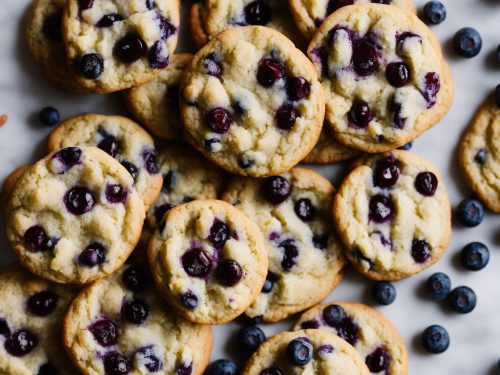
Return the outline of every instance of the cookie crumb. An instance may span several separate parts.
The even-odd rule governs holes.
[[[7,121],[8,120],[8,116],[7,114],[4,114],[0,115],[0,127],[4,125]]]

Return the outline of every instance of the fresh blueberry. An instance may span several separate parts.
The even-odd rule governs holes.
[[[113,51],[114,53],[123,63],[130,64],[138,60],[142,57],[147,53],[147,46],[144,40],[136,33],[131,33],[126,35],[115,44]]]
[[[118,342],[119,334],[119,330],[117,325],[110,320],[105,318],[96,322],[89,327],[89,329],[95,339],[101,346],[106,347],[113,346]]]
[[[391,363],[391,359],[389,354],[386,349],[382,347],[378,347],[371,353],[366,357],[365,362],[367,366],[371,373],[380,373],[380,372],[388,369]]]
[[[41,291],[29,297],[27,302],[27,306],[30,312],[35,315],[41,317],[46,316],[53,312],[57,306],[58,299],[59,299],[58,295],[52,292],[48,291]]]
[[[457,218],[459,222],[463,225],[467,227],[475,227],[479,225],[483,221],[484,215],[484,207],[482,203],[478,200],[474,198],[465,198],[459,205],[457,209]]]
[[[52,107],[45,107],[40,111],[39,116],[39,121],[44,125],[50,127],[55,126],[60,120],[60,115],[57,109],[56,109]]]
[[[266,1],[257,0],[252,2],[245,6],[244,10],[245,18],[246,22],[251,25],[266,25],[271,19],[271,10],[269,6]]]
[[[6,351],[13,356],[17,357],[21,357],[28,354],[36,347],[38,343],[38,339],[36,335],[30,331],[26,329],[22,329],[15,332],[5,341],[4,346]]]
[[[482,40],[480,35],[477,30],[470,27],[466,27],[459,30],[455,35],[453,40],[455,49],[458,54],[463,57],[467,58],[471,58],[479,54],[481,50],[482,46]]]
[[[264,179],[262,187],[265,198],[271,203],[274,204],[279,204],[283,202],[290,196],[292,188],[289,182],[284,178],[280,176],[275,176]]]
[[[488,264],[490,256],[489,250],[487,246],[480,242],[472,242],[467,245],[462,249],[461,254],[461,261],[464,267],[472,271],[478,271],[484,268]]]
[[[127,303],[123,305],[122,309],[122,313],[126,320],[135,325],[139,325],[145,322],[149,315],[150,310],[148,305],[143,301],[137,299]]]
[[[323,319],[329,326],[334,327],[335,327],[341,323],[342,321],[346,316],[346,314],[343,308],[339,305],[337,305],[333,304],[328,306],[324,309],[322,314],[323,318]]]
[[[413,146],[413,142],[410,142],[398,148],[399,150],[403,150],[407,151],[411,149]]]
[[[309,363],[312,359],[313,353],[313,347],[311,343],[305,338],[300,337],[290,341],[287,347],[287,351],[288,357],[292,364],[299,366],[304,366]]]
[[[220,359],[215,361],[209,366],[206,374],[209,375],[237,375],[238,373],[238,367],[235,362],[225,359]]]
[[[77,63],[79,73],[84,77],[88,79],[95,79],[99,77],[104,69],[104,61],[101,55],[94,53],[88,53],[90,54],[83,55],[78,58],[76,63]]]
[[[449,296],[450,306],[451,304],[452,309],[461,314],[465,314],[469,313],[475,309],[477,302],[477,298],[475,292],[470,288],[466,286],[461,286],[452,290]]]
[[[238,332],[237,339],[240,347],[246,352],[250,354],[256,351],[260,344],[266,340],[266,336],[262,329],[256,326],[250,326],[248,327],[244,327]]]
[[[376,302],[382,305],[390,305],[395,301],[397,293],[395,287],[392,283],[388,282],[379,282],[374,285],[373,294],[374,298]]]
[[[122,281],[127,289],[134,292],[139,292],[145,289],[149,283],[149,279],[146,273],[142,268],[135,266],[131,266],[126,269],[122,275]]]
[[[441,2],[437,1],[429,1],[424,5],[423,12],[423,16],[425,21],[430,24],[436,25],[442,23],[446,18],[446,8]]]
[[[78,263],[83,266],[88,267],[94,267],[102,264],[105,262],[106,254],[106,248],[101,244],[96,242],[89,245],[82,251],[78,257]]]
[[[441,301],[447,298],[451,291],[451,279],[444,273],[439,272],[435,273],[428,278],[426,284],[426,289],[429,294],[434,300]]]
[[[224,286],[231,287],[239,283],[243,275],[243,271],[240,265],[234,260],[224,259],[218,263],[216,270],[216,276],[219,283]]]
[[[127,357],[120,353],[116,352],[110,352],[105,355],[104,360],[104,368],[107,375],[125,375],[129,373],[132,367],[131,362]]]
[[[432,325],[425,329],[423,333],[421,338],[423,346],[427,351],[433,354],[437,354],[442,353],[448,349],[450,342],[450,338],[448,333],[444,327],[437,325]]]

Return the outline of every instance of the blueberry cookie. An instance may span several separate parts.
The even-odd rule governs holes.
[[[187,54],[173,54],[169,66],[165,69],[154,79],[144,84],[132,88],[124,92],[124,99],[128,108],[135,118],[156,136],[165,140],[182,140],[182,129],[179,108],[179,86],[182,73],[191,60],[193,55]]]
[[[349,148],[338,142],[332,134],[329,128],[324,127],[320,135],[320,137],[317,143],[310,153],[301,161],[305,163],[324,164],[335,163],[347,160],[359,154],[359,151]]]
[[[289,173],[264,179],[244,178],[234,178],[229,184],[222,198],[232,204],[243,212],[258,225],[265,238],[265,244],[269,261],[269,270],[265,284],[259,296],[246,312],[247,316],[257,321],[274,322],[315,305],[325,298],[340,282],[345,261],[343,254],[343,249],[332,224],[331,207],[334,194],[334,189],[329,181],[314,171],[295,167]]]
[[[49,282],[33,275],[17,265],[3,270],[0,274],[0,335],[0,374],[31,375],[44,375],[48,374],[71,375],[78,373],[65,353],[61,342],[62,322],[65,313],[77,291],[73,288]]]
[[[275,29],[300,46],[304,45],[304,41],[294,22],[287,0],[268,0],[264,1],[260,0],[203,0],[192,5],[190,17],[192,34],[196,44],[200,47],[206,44],[208,41],[221,32],[228,29],[242,26],[257,25],[264,26]]]
[[[159,229],[153,234],[148,247],[148,257],[153,276],[160,291],[171,305],[183,316],[189,320],[201,324],[221,324],[232,320],[239,315],[249,306],[259,293],[265,281],[268,266],[262,235],[257,226],[238,210],[226,202],[214,200],[197,200],[172,209],[166,215]]]
[[[303,314],[299,319],[294,328],[295,330],[306,329],[324,329],[339,336],[351,344],[365,360],[366,365],[372,374],[381,374],[408,375],[408,353],[403,339],[395,327],[383,314],[372,308],[362,304],[350,302],[335,302],[328,304],[315,306]]]
[[[496,213],[500,213],[500,109],[495,103],[494,97],[490,97],[479,109],[476,115],[461,141],[459,155],[459,159],[462,170],[468,184],[489,209]]]
[[[453,85],[448,64],[444,61],[439,43],[430,29],[413,14],[399,8],[378,4],[360,4],[342,8],[330,15],[318,30],[308,48],[308,54],[321,76],[326,98],[326,121],[331,127],[336,138],[345,145],[365,152],[374,153],[391,150],[410,142],[439,121],[447,112],[451,104],[453,93]]]
[[[4,214],[7,212],[7,207],[10,200],[11,195],[17,182],[22,175],[28,170],[28,166],[23,165],[17,168],[8,175],[5,180],[2,186],[0,193],[0,203],[1,209]]]
[[[127,118],[120,116],[110,116],[91,113],[73,117],[61,123],[49,136],[47,140],[47,147],[49,152],[55,151],[65,147],[76,146],[96,146],[118,160],[129,172],[134,177],[135,187],[142,198],[146,209],[150,207],[158,197],[162,183],[162,178],[159,172],[156,149],[152,138],[142,127]]]
[[[100,93],[105,93],[123,90],[150,80],[169,64],[170,56],[177,46],[180,7],[179,0],[68,0],[63,18],[63,35],[66,45],[68,58],[79,83],[90,90]]]
[[[222,171],[207,161],[196,151],[185,145],[169,145],[159,154],[160,173],[163,177],[163,184],[160,195],[152,208],[148,211],[147,216],[148,222],[152,228],[156,229],[167,211],[176,206],[185,203],[198,199],[215,199],[219,198],[223,182],[225,177]]]
[[[333,334],[324,330],[314,329],[309,329],[292,332],[285,332],[275,335],[259,346],[258,350],[249,360],[242,371],[242,375],[270,375],[293,374],[328,374],[351,375],[369,375],[370,373],[357,351],[345,341]]]
[[[289,170],[309,153],[319,138],[324,118],[324,100],[323,91],[312,63],[286,38],[274,30],[259,26],[247,26],[228,30],[218,35],[197,53],[184,75],[181,85],[181,113],[188,141],[219,166],[233,173],[258,177],[279,174]]]
[[[176,315],[157,292],[149,275],[142,266],[126,264],[121,270],[106,278],[97,281],[80,293],[72,303],[64,320],[63,342],[68,352],[82,373],[86,375],[113,374],[158,374],[201,375],[206,367],[212,349],[212,335],[210,326],[193,324]]]
[[[339,9],[347,5],[358,4],[377,3],[397,6],[412,12],[416,11],[413,0],[289,0],[290,7],[297,26],[304,36],[309,40],[311,39],[318,28],[329,15]]]
[[[44,278],[61,283],[83,284],[105,276],[120,268],[134,248],[140,236],[145,214],[143,202],[133,185],[133,179],[124,167],[101,150],[91,147],[69,147],[50,154],[30,168],[21,177],[13,190],[7,210],[7,235],[22,264],[32,272]]]
[[[398,280],[415,274],[429,267],[440,259],[447,247],[451,233],[450,205],[444,184],[438,171],[433,165],[424,159],[404,151],[395,151],[358,160],[357,166],[344,180],[334,200],[333,213],[335,223],[346,249],[346,254],[356,269],[369,278],[377,280]]]

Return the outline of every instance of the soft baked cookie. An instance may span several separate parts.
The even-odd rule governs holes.
[[[6,214],[7,210],[8,203],[9,203],[12,192],[16,184],[19,179],[29,168],[28,166],[22,165],[10,173],[6,178],[2,186],[0,193],[0,204],[3,214]]]
[[[145,215],[143,202],[133,185],[133,179],[126,169],[103,151],[92,147],[69,147],[50,154],[30,168],[21,177],[13,190],[8,207],[7,228],[7,235],[21,263],[32,272],[44,278],[61,283],[83,284],[110,274],[122,265],[134,248],[139,239]]]
[[[413,0],[289,0],[290,7],[297,26],[304,36],[309,40],[312,38],[317,29],[330,14],[343,7],[348,5],[357,4],[377,3],[397,6],[414,13],[416,10]]]
[[[405,151],[394,151],[375,156],[362,158],[357,161],[357,167],[344,179],[334,200],[333,215],[335,223],[346,249],[346,255],[358,271],[371,279],[382,280],[398,280],[417,273],[431,266],[442,257],[450,239],[451,231],[451,210],[446,190],[439,172],[431,163],[422,158]]]
[[[408,375],[408,354],[403,338],[388,318],[373,308],[362,304],[351,302],[334,302],[328,304],[318,305],[303,313],[293,328],[297,330],[304,329],[323,329],[334,333],[353,345],[364,360],[368,368],[372,374],[381,374]]]
[[[468,184],[489,209],[496,213],[500,213],[500,108],[496,105],[494,96],[492,96],[480,107],[462,140],[460,146],[459,159],[462,170]]]
[[[328,17],[318,30],[308,48],[308,54],[321,76],[326,98],[326,121],[331,127],[336,138],[345,145],[365,152],[374,153],[391,150],[410,142],[439,121],[446,113],[451,105],[453,93],[453,86],[449,66],[443,58],[440,45],[433,33],[416,15],[398,8],[379,4],[360,4],[341,8]]]
[[[264,26],[275,29],[282,33],[300,47],[301,47],[305,42],[294,23],[287,0],[204,0],[194,3],[191,7],[190,20],[192,34],[196,43],[200,48],[216,35],[223,31],[228,29],[242,26],[257,25]]]
[[[126,117],[118,116],[110,116],[92,113],[88,113],[67,119],[51,132],[47,140],[47,147],[49,152],[72,146],[96,146],[118,160],[131,174],[135,182],[135,187],[142,198],[146,209],[150,207],[158,197],[162,183],[162,178],[159,172],[157,153],[153,140],[149,134],[140,126]]]
[[[179,100],[179,88],[181,76],[184,70],[191,60],[193,55],[187,54],[176,54],[172,56],[169,66],[165,69],[152,80],[144,84],[132,88],[124,92],[124,99],[128,108],[135,118],[149,130],[154,135],[166,140],[182,140],[182,126],[180,117]]]
[[[106,93],[126,89],[150,80],[169,64],[169,60],[177,45],[180,7],[179,0],[130,0],[126,1],[114,0],[68,0],[63,17],[63,35],[67,49],[67,55],[79,83],[90,90],[100,93]]]
[[[163,177],[163,184],[160,195],[155,203],[147,213],[148,224],[155,230],[167,211],[176,206],[185,203],[198,199],[215,199],[219,198],[224,180],[224,173],[219,169],[202,157],[198,152],[186,145],[178,145],[168,144],[159,156],[160,173]]]
[[[228,171],[241,175],[266,176],[286,172],[306,156],[319,138],[324,118],[324,100],[322,88],[313,65],[289,40],[275,30],[259,26],[248,26],[228,30],[218,35],[197,53],[184,75],[181,85],[181,113],[188,141],[212,161]]]
[[[317,143],[310,153],[301,161],[305,163],[324,164],[335,163],[350,159],[360,153],[358,151],[347,147],[337,141],[331,133],[330,127],[324,127],[320,135],[320,137]]]
[[[334,194],[334,189],[330,182],[314,171],[301,168],[294,168],[288,174],[262,179],[236,177],[230,182],[223,195],[223,199],[242,211],[257,224],[264,235],[269,264],[269,270],[266,282],[259,296],[246,312],[247,316],[257,321],[274,322],[284,319],[288,316],[311,307],[325,298],[340,282],[345,261],[343,254],[343,248],[332,224],[331,207]]]
[[[177,310],[179,314],[196,323],[205,324],[221,324],[232,320],[243,312],[252,302],[261,290],[265,280],[268,264],[262,235],[257,226],[238,210],[226,202],[215,200],[197,200],[171,209],[166,215],[163,222],[152,236],[148,249],[149,262],[157,287],[170,304]]]
[[[17,265],[8,268],[0,272],[0,336],[0,374],[31,375],[50,375],[54,374],[65,375],[75,375],[77,371],[64,351],[61,340],[62,322],[65,312],[77,292],[75,288],[56,284],[37,277]]]
[[[158,374],[201,375],[208,363],[212,346],[212,334],[210,326],[193,324],[176,315],[157,292],[149,275],[142,266],[126,264],[121,270],[106,278],[97,281],[80,293],[72,303],[64,320],[64,345],[75,363],[84,375],[114,374]]]
[[[260,345],[257,351],[248,361],[242,371],[242,375],[270,375],[293,374],[328,374],[351,375],[366,375],[370,374],[363,360],[353,347],[337,336],[324,330],[313,329],[290,332],[283,332],[272,337]]]

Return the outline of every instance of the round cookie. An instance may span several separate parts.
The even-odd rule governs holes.
[[[36,374],[40,375],[49,374],[72,375],[78,373],[65,353],[61,342],[62,322],[65,312],[77,292],[75,288],[52,283],[37,277],[17,265],[8,268],[0,272],[0,335],[0,373],[5,374],[28,375]]]
[[[500,213],[500,109],[495,103],[495,98],[492,96],[480,107],[460,143],[459,160],[463,173],[467,182],[470,187],[478,196],[490,210],[496,213]]]
[[[372,374],[387,374],[408,375],[408,355],[406,346],[402,337],[392,323],[383,314],[368,306],[352,302],[335,302],[322,305],[318,305],[303,313],[295,325],[294,330],[317,328],[326,330],[339,336],[351,344],[364,359],[365,363]],[[338,312],[344,316],[340,320],[336,319]]]
[[[259,346],[258,351],[248,360],[241,375],[298,374],[333,374],[366,375],[370,374],[363,360],[354,348],[345,341],[333,334],[324,330],[316,329],[280,333],[270,338]],[[293,356],[294,351],[301,354]]]
[[[279,174],[289,170],[309,153],[319,138],[324,118],[324,102],[323,91],[312,63],[286,38],[275,30],[259,26],[248,26],[228,30],[218,35],[197,53],[184,75],[181,84],[181,114],[185,128],[187,140],[213,162],[232,173],[257,177]]]
[[[446,113],[451,105],[453,93],[453,85],[449,66],[443,58],[440,45],[432,31],[413,14],[399,8],[378,4],[361,4],[342,8],[328,17],[318,30],[308,48],[308,54],[321,74],[320,79],[324,87],[326,100],[326,121],[339,141],[349,147],[370,153],[377,153],[391,150],[410,142],[439,121]]]
[[[166,215],[164,221],[152,236],[148,249],[149,264],[158,288],[170,304],[185,318],[199,324],[221,324],[232,320],[242,313],[258,295],[265,281],[268,264],[262,235],[257,226],[238,210],[226,202],[215,200],[197,200],[171,209]]]
[[[451,234],[451,210],[446,190],[439,172],[433,165],[424,159],[405,151],[394,151],[358,160],[356,168],[344,179],[334,200],[333,211],[334,222],[346,247],[346,255],[357,270],[369,278],[377,280],[398,280],[415,274],[431,266],[441,258],[448,245]]]
[[[82,86],[78,84],[68,64],[63,39],[61,32],[62,21],[62,17],[66,0],[34,0],[29,12],[26,28],[26,37],[29,49],[34,59],[39,62],[43,69],[45,75],[49,82],[58,89],[72,93],[83,93],[86,91]]]
[[[134,248],[139,239],[145,215],[145,209],[141,198],[133,186],[133,180],[129,173],[115,160],[101,150],[91,147],[71,147],[50,154],[30,168],[21,177],[13,190],[8,207],[7,226],[7,235],[21,263],[32,272],[44,278],[61,283],[84,284],[105,276],[120,268]]]
[[[202,375],[209,359],[213,340],[210,326],[193,324],[176,315],[157,292],[150,277],[142,266],[126,264],[121,270],[110,276],[95,282],[80,293],[72,303],[64,320],[63,342],[68,352],[82,373],[86,375],[113,374],[185,374]],[[122,372],[112,372],[120,367]]]
[[[125,91],[123,97],[128,108],[135,118],[156,136],[165,140],[182,140],[182,127],[179,110],[179,88],[181,76],[184,70],[191,60],[193,55],[187,54],[174,54],[168,67],[160,72],[157,77],[148,82]]]
[[[72,146],[94,146],[101,149],[119,161],[129,172],[134,177],[135,187],[142,198],[146,209],[150,207],[158,197],[162,183],[162,178],[160,174],[154,142],[150,135],[140,126],[126,117],[118,116],[108,116],[99,114],[89,113],[73,117],[63,122],[49,134],[47,141],[47,147],[49,152]]]
[[[330,129],[324,127],[320,135],[320,137],[317,143],[310,153],[302,160],[303,163],[324,164],[335,163],[350,159],[360,153],[353,149],[351,149],[338,142],[331,133]]]
[[[3,214],[7,214],[7,207],[13,190],[16,184],[19,179],[29,168],[28,166],[22,165],[10,173],[6,178],[2,186],[0,193],[0,204]]]
[[[412,12],[416,12],[416,9],[413,0],[289,0],[290,7],[297,26],[303,35],[309,40],[311,39],[318,28],[329,15],[339,9],[345,6],[355,4],[359,4],[378,3],[396,6]]]
[[[331,207],[334,194],[334,189],[330,182],[314,171],[301,168],[294,168],[289,173],[265,179],[243,178],[236,177],[230,182],[222,198],[232,204],[257,224],[264,235],[269,264],[269,270],[266,282],[259,296],[245,313],[255,321],[275,322],[284,319],[290,315],[304,310],[320,302],[338,285],[342,277],[342,270],[346,262],[343,253],[343,248],[332,224]]]
[[[170,57],[177,45],[180,7],[179,0],[131,0],[127,1],[113,0],[68,0],[63,17],[63,35],[67,49],[67,55],[79,83],[90,90],[100,93],[107,93],[126,89],[151,80],[163,69],[168,66]]]
[[[212,164],[207,161],[196,151],[185,145],[175,145],[171,144],[166,146],[159,156],[160,173],[163,177],[163,184],[160,195],[155,203],[147,213],[148,222],[152,229],[156,229],[167,211],[176,206],[198,199],[217,199],[220,195],[225,176],[223,172]]]

